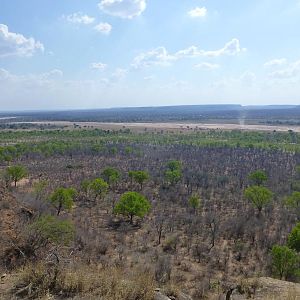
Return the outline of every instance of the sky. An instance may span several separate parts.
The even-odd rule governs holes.
[[[8,110],[81,109],[138,106],[184,105],[191,104],[240,104],[245,105],[288,104],[300,104],[300,0],[90,0],[0,0],[0,111]]]

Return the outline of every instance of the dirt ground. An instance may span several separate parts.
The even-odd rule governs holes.
[[[33,124],[51,124],[53,125],[73,127],[75,123],[79,127],[91,127],[98,128],[106,130],[113,130],[124,129],[128,128],[134,131],[143,131],[147,130],[151,131],[164,130],[176,131],[201,130],[215,129],[224,130],[235,130],[258,131],[274,131],[285,132],[289,130],[300,133],[300,126],[280,126],[276,125],[272,126],[268,125],[250,125],[228,124],[222,124],[192,123],[186,123],[188,122],[180,123],[171,122],[161,123],[120,123],[84,122],[80,122],[58,121],[45,121],[43,122],[27,122]]]

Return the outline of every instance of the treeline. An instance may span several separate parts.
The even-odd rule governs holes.
[[[131,153],[142,145],[186,145],[200,147],[223,148],[223,147],[238,148],[277,150],[300,153],[300,135],[292,131],[287,133],[279,132],[246,132],[237,130],[233,131],[222,131],[214,130],[185,133],[173,133],[164,131],[139,134],[130,132],[129,128],[116,131],[108,131],[97,129],[90,130],[80,129],[78,130],[61,130],[29,131],[4,131],[0,132],[0,140],[2,144],[0,147],[0,162],[8,162],[18,158],[39,155],[47,156],[56,155],[71,155],[79,153],[91,154],[102,153],[111,153],[115,154],[124,152]]]

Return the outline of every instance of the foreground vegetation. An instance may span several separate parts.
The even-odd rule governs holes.
[[[187,133],[163,132],[136,134],[126,129],[116,132],[79,128],[72,130],[1,131],[0,161],[2,174],[0,186],[2,221],[0,228],[3,239],[0,244],[4,251],[0,261],[3,272],[17,274],[7,297],[36,298],[50,294],[59,297],[87,296],[92,299],[153,299],[156,288],[160,287],[163,294],[179,299],[184,296],[194,299],[211,299],[222,295],[228,297],[235,291],[254,296],[256,288],[255,280],[246,285],[245,280],[262,276],[269,276],[298,282],[300,273],[300,150],[300,137],[297,133],[222,131],[194,131]]]

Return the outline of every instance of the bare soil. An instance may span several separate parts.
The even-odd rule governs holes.
[[[206,123],[187,123],[189,122],[177,123],[170,122],[162,123],[116,123],[112,122],[108,123],[100,122],[81,122],[59,121],[41,121],[39,122],[26,122],[24,123],[39,124],[51,124],[61,126],[73,127],[75,123],[79,127],[91,127],[98,128],[106,130],[114,130],[125,129],[127,128],[136,131],[143,131],[147,130],[151,131],[162,130],[180,131],[195,130],[207,130],[211,129],[220,130],[234,130],[257,131],[275,131],[286,132],[292,130],[295,132],[300,132],[300,126],[290,126],[268,125],[252,125],[236,124]]]

